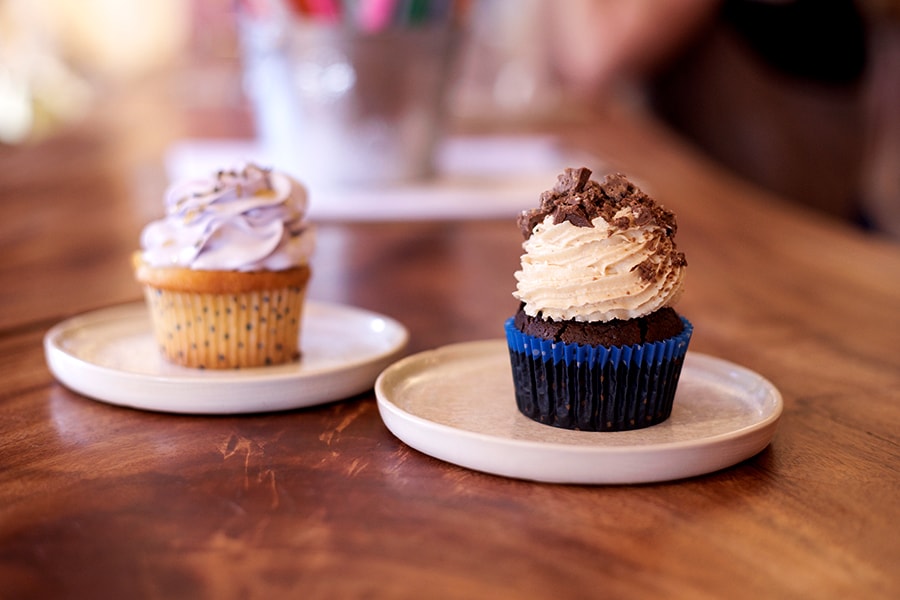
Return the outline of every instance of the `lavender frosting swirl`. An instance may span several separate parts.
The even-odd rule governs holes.
[[[305,220],[308,202],[306,187],[283,173],[248,164],[238,169],[218,171],[211,179],[195,180],[177,183],[168,189],[165,198],[166,217],[147,225],[141,233],[142,260],[153,267],[180,267],[198,270],[279,271],[307,264],[314,250],[314,228]]]

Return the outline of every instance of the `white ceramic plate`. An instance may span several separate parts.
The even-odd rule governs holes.
[[[724,360],[690,351],[686,357],[671,417],[662,424],[629,432],[582,432],[549,427],[526,418],[516,407],[506,340],[490,340],[448,346],[407,357],[388,367],[376,380],[375,389],[380,414],[388,429],[398,438],[423,453],[464,467],[503,476],[547,482],[593,484],[625,484],[667,481],[709,473],[733,465],[760,452],[770,443],[782,411],[782,396],[771,383],[754,372]]]
[[[371,388],[376,377],[385,367],[398,359],[408,340],[407,330],[398,322],[385,316],[353,307],[307,301],[301,332],[302,361],[296,363],[259,368],[222,371],[190,369],[167,363],[160,354],[153,338],[148,311],[143,303],[133,303],[99,310],[68,319],[49,330],[44,339],[45,356],[51,371],[60,382],[77,392],[108,403],[158,411],[199,414],[228,414],[276,411],[310,406],[346,398]]]

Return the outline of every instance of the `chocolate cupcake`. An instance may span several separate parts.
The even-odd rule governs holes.
[[[562,428],[595,431],[625,431],[662,423],[670,416],[678,380],[692,331],[691,323],[672,308],[682,292],[686,265],[685,256],[675,248],[676,216],[656,203],[621,174],[608,175],[601,184],[590,179],[590,169],[566,169],[553,189],[541,194],[541,207],[523,212],[517,220],[525,239],[521,271],[516,272],[517,288],[513,295],[520,301],[519,311],[505,323],[518,409],[534,421]]]

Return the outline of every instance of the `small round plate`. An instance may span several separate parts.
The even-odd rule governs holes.
[[[506,340],[490,340],[452,345],[406,357],[386,369],[376,380],[375,391],[380,414],[388,429],[403,442],[424,453],[461,466],[502,476],[547,482],[582,484],[632,484],[674,480],[708,473],[734,465],[757,454],[770,443],[783,409],[781,394],[769,381],[752,371],[721,359],[691,352],[686,357],[670,419],[658,425],[628,432],[587,432],[567,430],[540,424],[522,415],[516,406]]]
[[[198,370],[173,365],[163,359],[153,338],[149,316],[144,303],[133,303],[94,311],[64,321],[51,328],[44,337],[45,356],[50,370],[59,381],[76,392],[107,403],[163,412],[198,414],[232,414],[277,411],[311,406],[346,398],[370,389],[381,370],[399,358],[408,341],[408,332],[400,323],[388,317],[353,307],[307,301],[305,306],[301,334],[302,361],[290,364],[235,370]]]

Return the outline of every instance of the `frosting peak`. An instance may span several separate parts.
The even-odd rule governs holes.
[[[674,303],[681,294],[686,264],[685,256],[675,248],[674,237],[677,228],[674,214],[658,205],[621,174],[608,175],[601,184],[590,179],[591,171],[585,168],[565,170],[553,189],[541,194],[541,207],[521,213],[518,222],[525,238],[521,270],[516,272],[517,288],[513,295],[523,302],[526,314],[556,321],[570,320],[587,322],[637,318]]]
[[[151,266],[189,268],[198,270],[279,271],[308,263],[314,246],[314,230],[305,220],[308,202],[306,188],[285,174],[248,163],[239,169],[219,170],[211,178],[176,183],[167,190],[165,200],[166,218],[147,224],[141,235],[142,259]]]

